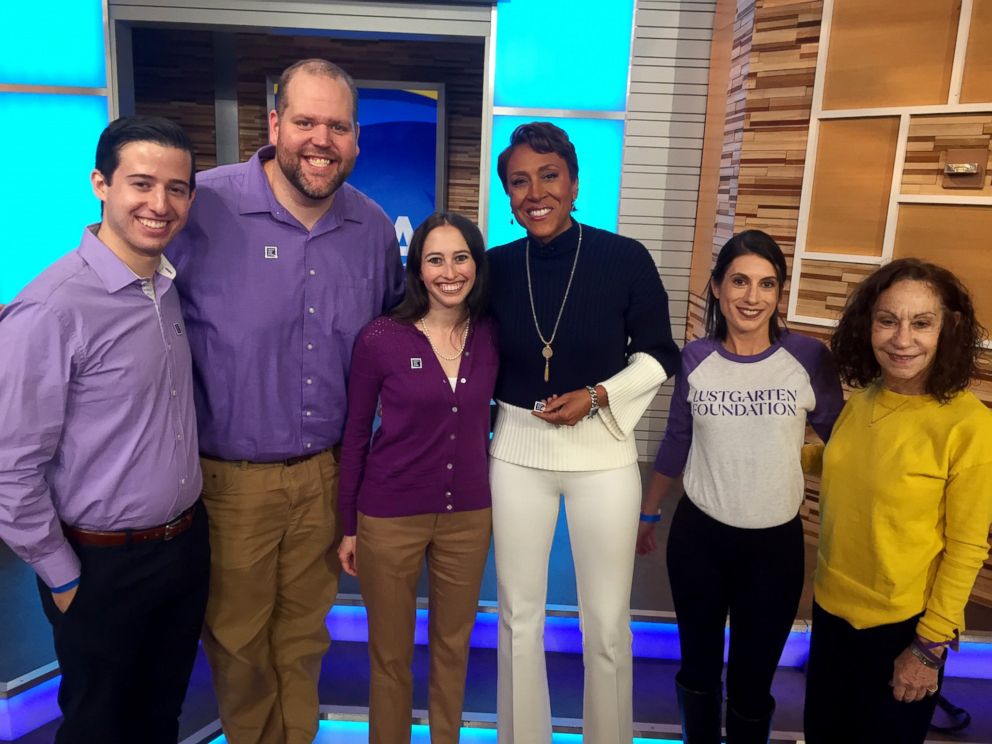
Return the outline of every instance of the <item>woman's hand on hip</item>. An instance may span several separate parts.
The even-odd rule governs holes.
[[[544,401],[545,407],[543,411],[533,411],[533,415],[550,424],[557,425],[573,426],[588,415],[591,409],[592,401],[588,391],[584,388],[559,395],[554,395]]]
[[[893,696],[898,701],[910,703],[918,701],[929,695],[936,694],[938,687],[938,670],[926,666],[907,648],[895,659],[893,667],[893,675],[890,684],[893,688]]]
[[[338,556],[343,569],[348,575],[358,577],[357,565],[356,549],[357,543],[357,536],[351,535],[343,537],[338,550]]]

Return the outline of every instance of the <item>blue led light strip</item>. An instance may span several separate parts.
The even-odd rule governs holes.
[[[352,721],[325,721],[320,722],[315,744],[368,744],[368,723]],[[498,735],[494,728],[482,728],[472,727],[461,729],[459,737],[461,744],[495,744]],[[427,725],[413,725],[411,744],[430,744],[429,730]],[[553,744],[581,744],[582,738],[581,734],[565,733],[555,733],[552,738]],[[679,740],[634,738],[633,744],[678,744]],[[209,744],[226,744],[226,738],[222,736],[212,740]]]

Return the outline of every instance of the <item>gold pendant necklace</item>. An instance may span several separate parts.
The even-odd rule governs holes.
[[[571,270],[562,302],[559,309],[550,339],[546,339],[542,333],[537,319],[532,287],[532,282],[529,258],[529,237],[527,240],[525,250],[525,258],[528,293],[533,320],[536,331],[543,346],[541,353],[545,361],[544,376],[545,383],[549,382],[549,363],[554,354],[552,346],[555,339],[572,283],[577,265],[582,241],[582,224],[578,223],[579,232],[575,258]]]

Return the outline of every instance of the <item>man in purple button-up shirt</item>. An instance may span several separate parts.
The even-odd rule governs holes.
[[[212,553],[211,586],[203,642],[210,662],[225,735],[232,744],[310,744],[316,734],[318,715],[317,680],[329,640],[324,620],[336,594],[340,569],[335,549],[341,533],[337,515],[337,444],[341,441],[346,411],[346,385],[354,341],[361,327],[399,301],[403,279],[395,228],[380,207],[345,182],[358,154],[357,93],[345,71],[323,60],[306,60],[290,67],[280,79],[278,109],[270,113],[270,142],[246,163],[220,167],[199,175],[197,200],[186,229],[167,252],[176,265],[192,351],[204,481],[203,498],[209,515]]]
[[[91,182],[104,207],[101,223],[84,231],[80,246],[43,271],[0,313],[0,421],[0,537],[37,572],[43,608],[53,627],[55,648],[62,673],[59,701],[64,717],[56,742],[129,742],[139,730],[142,742],[176,742],[178,717],[193,663],[206,602],[209,565],[206,516],[197,504],[201,483],[194,413],[191,362],[171,264],[161,255],[167,243],[183,227],[193,196],[194,166],[191,142],[178,126],[164,119],[136,117],[114,121],[100,137]]]

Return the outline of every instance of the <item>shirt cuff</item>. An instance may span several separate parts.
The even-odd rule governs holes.
[[[609,379],[600,383],[607,391],[609,403],[606,407],[600,409],[599,414],[605,425],[612,435],[619,440],[625,439],[632,431],[657,393],[659,387],[668,377],[661,364],[653,357],[646,353],[638,352],[631,356],[626,367]]]
[[[70,589],[72,582],[78,582],[81,574],[81,567],[79,559],[68,542],[63,542],[62,546],[50,554],[36,561],[31,562],[32,567],[46,586],[50,587]]]

